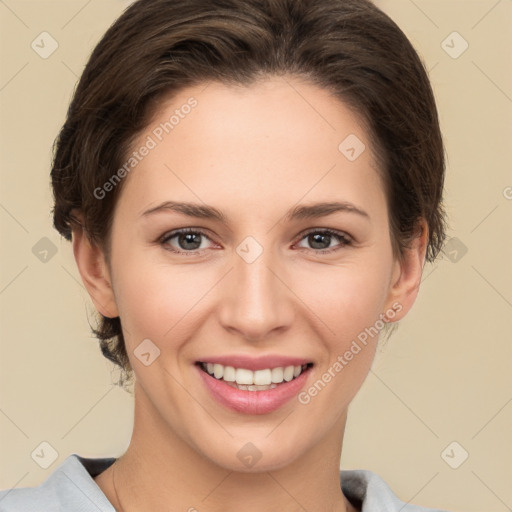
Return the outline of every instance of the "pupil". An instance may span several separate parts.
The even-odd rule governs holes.
[[[199,248],[200,244],[200,241],[193,242],[193,238],[195,237],[199,238],[201,236],[200,234],[192,233],[184,233],[186,234],[182,234],[179,238],[180,246],[185,249],[195,249]],[[183,245],[189,243],[192,243],[192,248],[191,246]],[[184,244],[181,243],[184,241]]]
[[[311,235],[310,236],[311,247],[319,249],[324,249],[329,247],[330,237],[332,235],[326,234],[316,233]],[[322,245],[322,239],[328,238],[328,242],[327,245],[323,247],[322,246],[319,247],[315,245],[319,242],[321,246]]]

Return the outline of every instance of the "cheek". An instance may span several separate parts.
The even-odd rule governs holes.
[[[305,298],[305,302],[318,317],[323,320],[338,343],[342,345],[350,338],[357,336],[361,330],[374,324],[382,311],[388,292],[388,276],[389,272],[388,263],[382,260],[378,261],[361,253],[351,261],[347,261],[340,265],[326,265],[317,267],[314,272],[309,275],[309,280],[302,280],[303,283],[308,281],[309,286],[302,285],[302,291],[297,294]]]
[[[197,330],[197,317],[206,303],[208,290],[215,284],[215,278],[207,273],[191,271],[191,266],[181,268],[173,264],[158,262],[142,251],[138,256],[134,254],[118,262],[116,277],[116,299],[127,346],[132,350],[144,339],[149,338],[162,350],[172,340],[174,350],[178,348],[177,343],[184,342],[193,335],[194,325]]]
[[[386,275],[382,265],[377,264],[370,266],[367,260],[365,265],[346,265],[336,270],[326,269],[323,274],[316,272],[315,282],[319,286],[308,295],[312,305],[313,316],[318,317],[315,324],[322,329],[320,337],[324,345],[324,357],[320,362],[311,385],[298,395],[298,401],[308,412],[312,422],[318,415],[323,415],[325,430],[336,421],[357,393],[367,376],[374,359],[380,330],[376,326],[386,298]]]

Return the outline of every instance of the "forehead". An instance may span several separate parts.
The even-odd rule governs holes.
[[[246,86],[234,86],[213,82],[184,89],[170,99],[162,101],[152,120],[133,146],[133,152],[148,147],[128,174],[120,202],[129,202],[138,214],[143,209],[169,199],[194,201],[203,200],[211,204],[236,204],[247,209],[252,203],[258,211],[264,201],[268,209],[282,202],[288,203],[314,199],[317,194],[324,200],[359,200],[382,201],[382,185],[378,175],[372,146],[361,120],[349,107],[320,87],[289,77],[277,77]]]

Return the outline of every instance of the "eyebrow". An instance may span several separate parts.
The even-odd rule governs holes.
[[[317,218],[327,216],[339,212],[344,212],[358,215],[369,220],[370,216],[366,211],[349,202],[320,202],[309,205],[299,205],[292,208],[285,214],[285,220],[290,221]],[[230,219],[220,210],[212,206],[202,204],[186,202],[167,201],[159,205],[145,211],[141,215],[141,217],[146,217],[153,214],[169,211],[179,213],[190,217],[215,220],[223,224],[228,224]]]

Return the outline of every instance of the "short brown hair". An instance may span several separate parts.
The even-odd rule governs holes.
[[[54,226],[67,240],[71,240],[73,227],[80,223],[73,215],[74,210],[81,212],[86,232],[91,241],[101,246],[109,262],[111,229],[114,207],[122,189],[122,182],[100,201],[93,192],[108,181],[124,161],[136,137],[148,124],[162,101],[186,87],[212,80],[230,84],[249,85],[262,78],[285,74],[303,78],[328,90],[359,114],[370,134],[378,156],[390,213],[390,233],[395,255],[399,256],[416,233],[418,219],[425,218],[429,230],[426,260],[433,261],[441,250],[445,237],[445,218],[442,201],[445,166],[443,144],[433,92],[423,63],[405,35],[391,19],[368,0],[138,0],[128,7],[108,30],[93,51],[76,88],[65,122],[55,143],[51,175],[55,201],[53,212]],[[98,329],[93,329],[104,355],[122,368],[129,379],[132,375],[119,319],[101,316]]]

